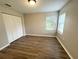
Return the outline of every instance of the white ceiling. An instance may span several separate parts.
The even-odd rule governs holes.
[[[12,7],[11,8],[15,9],[15,10],[20,12],[23,13],[31,13],[42,12],[46,12],[57,11],[61,9],[68,1],[69,0],[38,0],[35,6],[31,6],[28,4],[28,0],[0,0],[0,5],[2,5],[6,3],[10,4]]]

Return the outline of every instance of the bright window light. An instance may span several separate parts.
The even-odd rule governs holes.
[[[65,19],[66,14],[64,13],[59,16],[58,28],[58,32],[61,34],[63,34],[64,27]]]
[[[57,21],[54,16],[50,16],[46,17],[46,30],[56,30]]]

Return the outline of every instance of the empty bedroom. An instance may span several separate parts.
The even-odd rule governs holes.
[[[0,59],[78,59],[78,0],[0,0]]]

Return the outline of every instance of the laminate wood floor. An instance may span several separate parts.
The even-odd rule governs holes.
[[[69,57],[60,44],[57,40],[56,38],[44,37],[29,36],[24,36],[26,37],[22,37],[12,43],[11,44],[11,45],[1,51],[0,52],[0,59],[71,59]]]

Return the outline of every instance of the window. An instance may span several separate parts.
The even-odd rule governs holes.
[[[57,20],[58,19],[54,16],[49,16],[47,17],[46,18],[46,30],[56,30]]]
[[[65,18],[66,14],[64,13],[59,16],[58,28],[58,32],[61,34],[63,33],[64,28]]]

